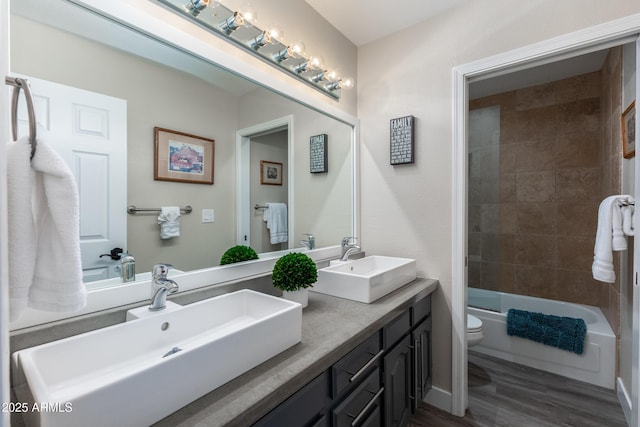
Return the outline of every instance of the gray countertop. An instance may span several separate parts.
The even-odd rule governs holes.
[[[190,426],[247,426],[259,419],[299,389],[324,371],[395,316],[405,310],[415,302],[434,291],[438,285],[438,280],[419,278],[369,305],[309,291],[309,305],[303,310],[301,342],[226,384],[209,393],[155,424],[160,427]]]

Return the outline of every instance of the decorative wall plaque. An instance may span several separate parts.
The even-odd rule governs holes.
[[[395,118],[390,120],[390,164],[393,165],[414,163],[414,116],[404,116],[406,117]]]
[[[328,136],[325,134],[310,136],[310,173],[326,173],[328,170],[328,157],[327,148]]]

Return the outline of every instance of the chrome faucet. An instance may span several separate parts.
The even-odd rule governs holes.
[[[304,245],[306,248],[310,250],[315,248],[315,237],[311,234],[305,234],[306,237],[307,235],[307,240],[304,240],[300,241],[300,244]]]
[[[347,261],[350,254],[357,251],[361,249],[358,245],[355,244],[356,237],[345,237],[342,239],[341,246],[342,250],[341,254],[340,261]],[[354,241],[354,243],[350,242]]]
[[[152,274],[151,294],[149,310],[154,311],[158,311],[163,310],[166,306],[166,298],[168,294],[172,294],[177,292],[179,288],[176,282],[167,278],[168,271],[171,265],[167,264],[158,264],[153,267]]]

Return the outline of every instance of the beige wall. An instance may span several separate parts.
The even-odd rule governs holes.
[[[128,140],[128,203],[141,207],[158,207],[172,205],[192,205],[194,212],[181,218],[181,237],[161,241],[155,215],[128,215],[128,251],[136,257],[137,271],[149,271],[154,263],[169,262],[179,269],[188,270],[217,264],[224,250],[235,243],[235,141],[237,98],[192,76],[28,20],[12,16],[12,40],[20,40],[20,48],[12,49],[12,71],[29,75],[127,100]],[[215,139],[214,185],[190,184],[153,180],[154,147],[154,125]],[[215,209],[215,223],[201,224],[201,211],[205,208]],[[91,52],[89,56],[78,52]]]
[[[466,3],[435,18],[359,48],[358,53],[358,116],[361,122],[362,243],[368,252],[417,258],[418,274],[440,279],[441,289],[434,294],[433,308],[434,322],[434,386],[446,391],[451,391],[451,295],[453,286],[464,287],[464,283],[452,283],[452,149],[453,67],[631,14],[640,12],[640,3],[624,0],[615,0],[605,3],[594,0],[568,0],[561,2],[550,0],[532,0],[516,5],[508,0],[480,0]],[[408,166],[389,166],[389,119],[410,114],[416,116],[416,164]]]

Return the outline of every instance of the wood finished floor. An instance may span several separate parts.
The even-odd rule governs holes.
[[[473,427],[555,427],[563,426],[588,427],[626,427],[627,423],[614,391],[477,353],[469,351],[469,407],[464,418],[454,416],[424,403],[409,421],[409,427],[454,427],[458,426]]]

